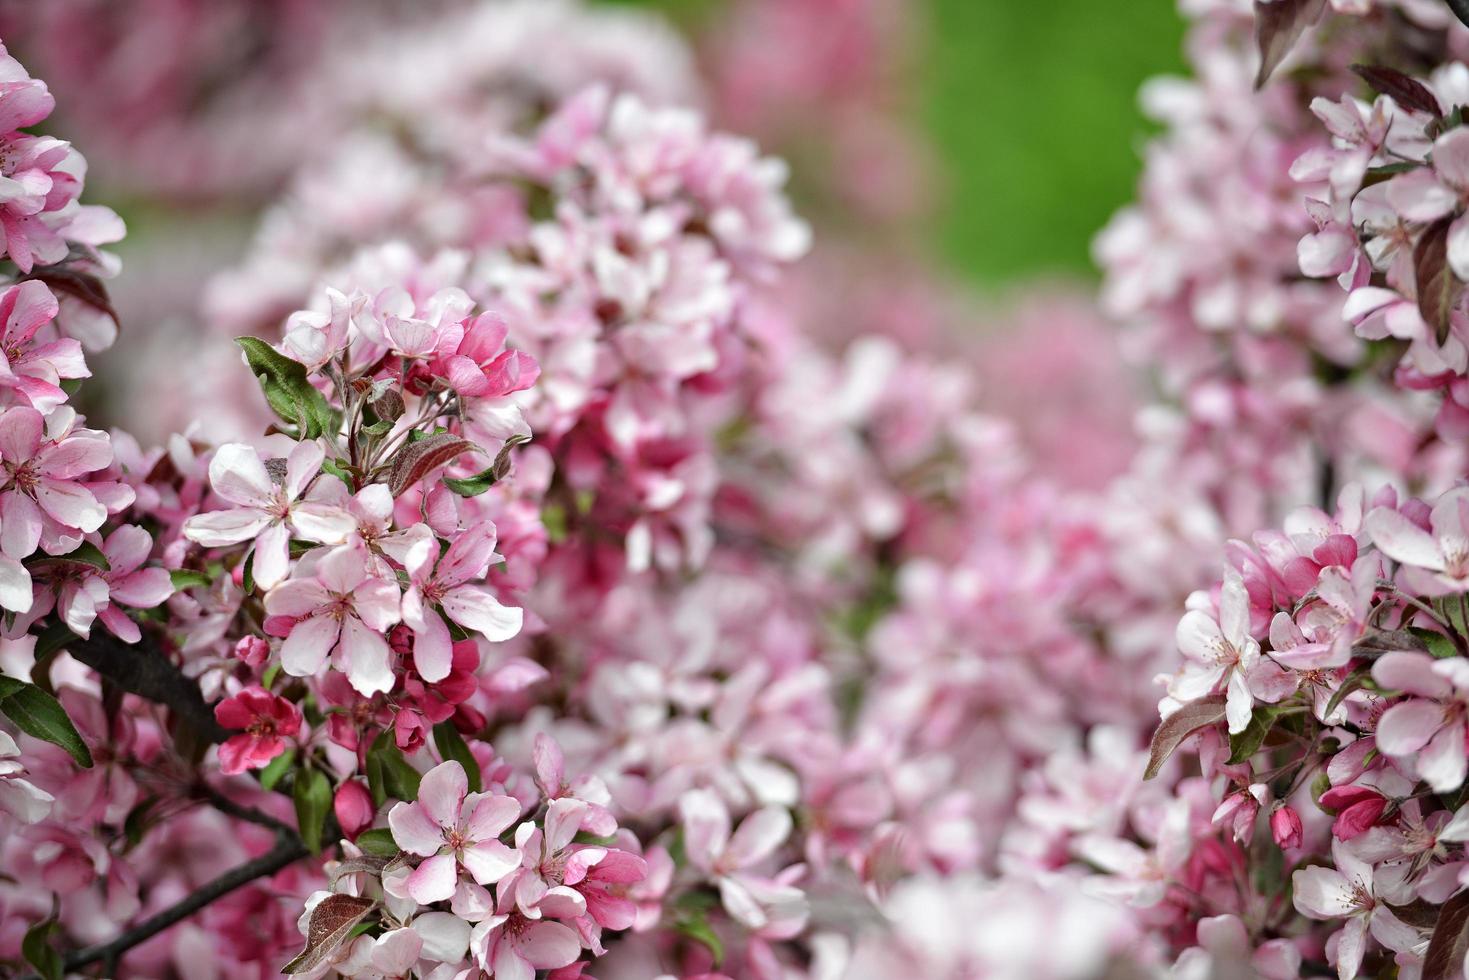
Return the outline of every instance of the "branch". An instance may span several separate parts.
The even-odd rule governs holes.
[[[197,912],[217,899],[254,880],[272,875],[309,854],[308,850],[297,835],[281,833],[272,850],[223,874],[180,901],[107,942],[82,949],[66,956],[64,962],[68,973],[102,960],[108,965],[109,973],[115,972],[115,962],[125,952]],[[41,980],[33,974],[23,980]]]
[[[100,628],[93,631],[91,638],[69,641],[65,648],[73,658],[90,667],[121,689],[162,705],[187,724],[207,743],[220,743],[231,734],[216,722],[212,708],[204,699],[195,680],[188,677],[156,646],[145,640],[137,645],[128,645]]]

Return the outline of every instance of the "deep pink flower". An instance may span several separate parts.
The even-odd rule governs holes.
[[[34,279],[6,288],[0,295],[0,366],[0,387],[14,389],[39,411],[48,412],[65,402],[68,396],[60,386],[60,380],[90,377],[81,346],[76,339],[61,338],[37,344],[36,333],[55,319],[59,308],[56,298],[45,284]]]
[[[480,522],[458,534],[440,560],[438,542],[422,524],[426,548],[417,548],[409,562],[410,586],[403,596],[402,619],[414,632],[414,664],[425,681],[436,682],[448,677],[452,664],[452,637],[443,616],[469,631],[495,642],[507,640],[519,633],[523,620],[523,610],[503,605],[491,589],[481,583],[491,562],[495,559],[495,531],[492,522]]]
[[[355,840],[359,833],[371,825],[374,819],[376,810],[370,793],[360,780],[348,779],[339,786],[334,796],[333,810],[339,824],[348,840]]]
[[[1279,804],[1270,815],[1270,827],[1275,843],[1282,849],[1300,847],[1303,839],[1303,825],[1299,814],[1291,805]]]
[[[1380,822],[1388,802],[1382,794],[1369,788],[1355,785],[1333,787],[1321,795],[1319,802],[1323,808],[1337,811],[1332,830],[1334,837],[1342,841],[1348,841],[1360,836]]]
[[[244,734],[231,737],[219,749],[220,771],[227,775],[238,774],[250,769],[262,768],[287,748],[287,741],[298,733],[302,720],[299,710],[290,702],[259,687],[248,688],[216,705],[215,714],[217,720],[224,728],[244,730]]]

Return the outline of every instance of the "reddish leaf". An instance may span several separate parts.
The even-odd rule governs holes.
[[[333,894],[322,899],[312,910],[305,949],[282,969],[282,973],[289,974],[309,973],[321,967],[345,940],[354,929],[377,904],[370,899],[344,894]]]
[[[106,315],[120,328],[119,318],[101,278],[94,275],[78,271],[63,264],[38,269],[32,274],[23,278],[37,280],[47,285],[53,292],[71,296]]]
[[[1415,277],[1419,311],[1426,323],[1434,330],[1440,344],[1446,341],[1449,335],[1452,313],[1462,294],[1464,284],[1455,277],[1447,257],[1447,243],[1453,216],[1445,216],[1427,227],[1421,234],[1414,248]]]
[[[1254,87],[1260,88],[1290,52],[1306,28],[1318,21],[1325,9],[1326,0],[1254,0],[1256,42],[1261,60]]]
[[[1225,718],[1225,703],[1223,695],[1212,695],[1185,704],[1162,721],[1154,733],[1150,748],[1150,756],[1144,778],[1153,779],[1167,760],[1184,740],[1198,730],[1218,723]]]
[[[1447,900],[1440,908],[1437,922],[1426,953],[1422,969],[1421,980],[1446,980],[1463,977],[1466,955],[1469,951],[1469,892],[1461,892]]]
[[[433,470],[451,461],[462,453],[475,450],[475,444],[449,433],[439,433],[406,445],[399,453],[394,463],[389,482],[389,488],[394,497],[398,496]]]
[[[1400,71],[1383,66],[1358,64],[1352,66],[1352,71],[1365,80],[1376,92],[1391,97],[1400,107],[1427,113],[1437,117],[1442,116],[1442,110],[1436,97],[1426,86]]]

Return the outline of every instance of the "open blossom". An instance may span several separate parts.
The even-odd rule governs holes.
[[[1451,792],[1463,784],[1469,764],[1465,748],[1469,733],[1469,662],[1459,658],[1439,660],[1425,654],[1410,652],[1388,652],[1373,665],[1373,677],[1384,689],[1402,692],[1412,696],[1387,708],[1377,723],[1376,746],[1384,754],[1411,766],[1437,792]]]
[[[403,596],[402,621],[414,631],[414,664],[424,680],[434,683],[449,675],[452,661],[452,638],[444,617],[469,631],[496,642],[510,639],[521,631],[523,610],[503,605],[488,586],[481,584],[491,562],[496,561],[494,524],[482,521],[458,534],[440,559],[438,543],[424,525],[418,525],[430,547],[413,549],[409,566],[410,584]]]
[[[1390,950],[1401,951],[1411,949],[1423,940],[1419,932],[1399,919],[1378,892],[1383,873],[1356,855],[1348,844],[1336,841],[1331,849],[1335,867],[1314,866],[1296,871],[1291,878],[1295,908],[1310,919],[1348,919],[1339,935],[1335,955],[1339,977],[1348,980],[1358,975],[1369,935]]]
[[[1399,511],[1391,508],[1376,508],[1365,517],[1364,526],[1379,550],[1405,567],[1406,578],[1411,587],[1431,595],[1469,591],[1469,488],[1459,488],[1443,494],[1434,505],[1430,517],[1431,533]]]
[[[0,414],[0,465],[4,471],[4,483],[0,490],[0,590],[0,607],[16,612],[28,612],[32,602],[30,575],[20,563],[40,547],[50,554],[64,554],[80,544],[82,534],[96,531],[107,517],[108,509],[84,478],[110,466],[114,455],[106,433],[73,427],[74,415],[63,407],[46,419],[30,406],[15,406]]]
[[[43,820],[51,811],[54,798],[51,794],[35,786],[24,778],[26,770],[24,764],[19,760],[21,753],[14,739],[6,732],[0,730],[0,809],[23,823],[32,824]]]
[[[231,736],[220,748],[220,771],[228,776],[263,767],[287,748],[287,740],[295,737],[300,730],[302,719],[299,711],[293,703],[258,687],[252,687],[220,702],[215,708],[215,719],[226,729],[243,730],[243,734]]]
[[[398,846],[409,853],[425,858],[404,882],[406,893],[421,905],[451,899],[461,887],[458,869],[462,868],[478,886],[495,884],[520,866],[520,854],[497,838],[521,816],[521,804],[513,798],[486,793],[469,793],[467,776],[459,762],[449,761],[436,766],[422,777],[417,802],[398,802],[389,812],[389,823]]]
[[[685,834],[685,847],[691,863],[714,879],[726,910],[738,921],[755,930],[805,921],[806,901],[801,890],[776,878],[761,876],[753,869],[774,854],[792,832],[792,819],[784,807],[768,806],[749,814],[732,833],[728,808],[711,790],[691,790],[680,799],[679,808]]]
[[[288,572],[289,545],[292,534],[319,543],[341,543],[357,524],[337,503],[312,498],[308,492],[320,472],[325,453],[317,441],[298,442],[287,458],[283,480],[275,481],[254,447],[233,443],[218,448],[209,466],[211,487],[220,498],[238,506],[193,516],[184,525],[184,535],[204,547],[222,547],[254,540],[253,575],[256,583],[267,590],[282,581]]]
[[[364,545],[359,541],[319,550],[301,561],[292,577],[273,588],[265,597],[266,613],[289,621],[280,653],[282,667],[290,676],[313,676],[332,658],[337,668],[346,673],[355,689],[366,696],[391,690],[396,678],[391,666],[392,653],[383,633],[400,620],[400,594],[396,582],[381,576]]]
[[[1191,609],[1177,625],[1178,648],[1189,660],[1179,675],[1170,681],[1169,693],[1184,702],[1215,693],[1222,683],[1226,691],[1226,712],[1231,733],[1242,732],[1249,722],[1254,699],[1247,676],[1259,659],[1260,645],[1250,634],[1250,616],[1249,599],[1240,575],[1232,570],[1227,575],[1220,594],[1217,618],[1200,609]]]
[[[53,608],[78,636],[88,637],[94,621],[100,620],[112,634],[127,643],[137,643],[141,637],[141,630],[122,608],[151,609],[165,601],[174,591],[168,571],[161,567],[143,567],[153,548],[154,540],[146,530],[135,525],[122,525],[110,533],[99,549],[107,567],[101,570],[86,562],[62,563],[45,570],[43,577],[42,597],[29,613],[33,616]]]
[[[4,323],[0,337],[0,387],[12,389],[35,409],[46,413],[62,404],[68,398],[59,383],[63,380],[90,377],[80,343],[75,339],[64,337],[40,342],[36,334],[56,318],[59,308],[56,298],[44,283],[32,279],[7,288],[0,294],[0,322]]]

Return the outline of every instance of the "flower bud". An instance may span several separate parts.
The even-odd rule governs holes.
[[[1270,818],[1270,826],[1273,837],[1278,846],[1283,849],[1299,847],[1302,843],[1303,833],[1302,821],[1296,810],[1289,805],[1281,804],[1276,807]]]
[[[335,795],[333,807],[336,818],[345,836],[350,840],[355,840],[360,832],[370,826],[375,816],[375,811],[369,791],[360,781],[348,779],[340,786]]]
[[[270,650],[269,644],[262,638],[254,635],[241,638],[234,647],[234,656],[251,667],[259,667],[265,663],[269,656]]]

